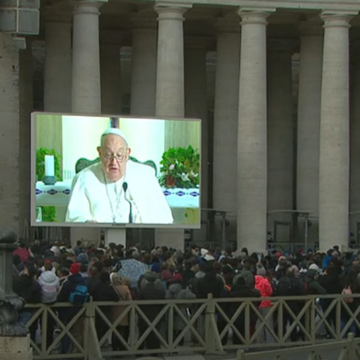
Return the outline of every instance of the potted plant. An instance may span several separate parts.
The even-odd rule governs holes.
[[[62,181],[61,162],[62,156],[53,149],[39,148],[36,153],[36,174],[37,180],[41,181],[44,177],[45,173],[45,155],[50,155],[54,156],[54,169],[55,175],[58,181]],[[42,222],[56,222],[56,208],[53,206],[42,206]]]
[[[160,185],[166,188],[184,188],[182,189],[199,188],[199,182],[200,156],[197,149],[196,151],[191,145],[188,148],[181,147],[171,148],[164,152],[161,162],[160,161],[161,166],[160,170],[161,174],[159,181]]]

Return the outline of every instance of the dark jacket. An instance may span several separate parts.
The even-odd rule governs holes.
[[[17,281],[15,281],[13,289],[16,294],[21,297],[29,304],[36,304],[41,302],[41,290],[40,286],[36,280],[27,275],[23,274],[24,275],[21,275]]]
[[[209,271],[211,272],[207,272],[203,278],[198,279],[197,286],[197,290],[196,288],[198,298],[207,298],[208,294],[212,294],[214,299],[215,298],[219,298],[223,292],[223,290],[225,286],[224,281],[219,277],[215,271]]]
[[[165,299],[166,292],[164,287],[159,285],[156,280],[160,277],[153,276],[149,276],[150,273],[146,273],[146,281],[142,280],[139,292],[139,300],[156,300]],[[152,322],[163,308],[165,305],[140,305],[141,309],[150,322]],[[148,326],[144,319],[139,315],[139,327],[143,328]]]

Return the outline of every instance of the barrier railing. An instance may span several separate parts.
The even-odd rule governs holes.
[[[90,302],[81,307],[75,307],[68,303],[61,303],[49,306],[43,304],[26,306],[24,312],[32,312],[27,323],[31,333],[31,341],[34,351],[34,359],[78,358],[96,360],[118,355],[167,354],[191,352],[201,352],[209,354],[221,354],[226,350],[237,349],[254,349],[264,347],[264,341],[267,348],[280,348],[298,346],[299,342],[295,341],[294,334],[302,339],[301,345],[308,346],[326,344],[336,341],[341,345],[349,332],[360,331],[360,323],[359,319],[360,307],[355,305],[360,301],[360,295],[353,295],[354,303],[348,303],[342,295],[328,295],[319,297],[310,295],[305,297],[259,298],[229,298],[213,299],[210,295],[207,299],[183,300],[165,300],[114,302]],[[259,301],[270,300],[273,304],[266,312],[258,308]],[[320,335],[320,330],[326,331],[327,339]],[[110,342],[117,343],[117,348],[110,346]]]

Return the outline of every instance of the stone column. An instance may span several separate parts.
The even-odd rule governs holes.
[[[99,31],[99,8],[104,1],[96,1],[92,0],[84,1],[79,0],[74,2],[73,35],[73,52],[72,75],[72,112],[76,113],[101,114],[101,96],[100,73]]]
[[[101,85],[101,108],[103,114],[114,115],[119,115],[122,113],[121,98],[121,65],[120,50],[123,37],[123,33],[115,31],[102,31],[100,34],[100,63]]]
[[[31,189],[35,187],[29,186],[29,176],[23,176],[23,174],[29,174],[34,169],[31,169],[31,155],[30,151],[24,151],[24,149],[31,149],[31,113],[34,109],[33,102],[33,66],[32,43],[31,38],[26,38],[26,49],[19,52],[19,56],[19,111],[20,118],[19,131],[19,141],[18,146],[20,147],[19,158],[19,167],[20,171],[19,178],[19,225],[20,223],[19,235],[25,238],[29,238],[30,222],[30,214],[31,206],[30,202],[31,198]]]
[[[294,163],[293,159],[294,137],[293,105],[292,96],[292,57],[296,45],[293,41],[277,39],[270,39],[268,43],[268,73],[267,77],[268,83],[267,91],[268,107],[268,128],[267,132],[268,150],[268,169],[267,200],[267,210],[270,212],[267,218],[268,224],[268,231],[272,231],[275,235],[275,226],[274,221],[280,221],[289,223],[289,230],[291,229],[292,213],[271,213],[272,211],[287,210],[293,210],[294,202],[294,184],[293,180],[294,176]],[[291,240],[285,232],[279,234],[275,240],[282,242],[288,242]]]
[[[350,73],[351,85],[351,94],[350,109],[351,113],[350,118],[350,214],[350,229],[357,240],[359,236],[357,228],[357,223],[360,222],[360,145],[360,103],[358,99],[360,98],[360,41],[356,40],[352,45],[351,60],[351,65],[352,65]]]
[[[238,185],[237,192],[237,236],[238,248],[245,246],[251,251],[263,251],[266,246],[267,190],[267,116],[266,33],[267,18],[271,10],[262,12],[254,11],[244,11],[240,9],[239,14],[242,19],[241,55],[240,68],[239,106],[238,127],[238,172],[237,181]]]
[[[206,59],[207,49],[211,40],[211,39],[199,37],[187,37],[185,40],[185,51],[184,56],[185,72],[184,76],[185,82],[185,116],[189,118],[199,118],[202,120],[201,131],[201,160],[202,164],[201,173],[201,208],[208,208],[208,149],[209,145],[208,140],[208,126],[207,113],[208,109],[207,98],[207,84]]]
[[[71,21],[70,16],[66,16],[58,15],[47,16],[45,28],[45,58],[44,81],[44,110],[50,112],[71,112],[71,94],[72,72],[71,33]]]
[[[300,29],[301,36],[300,55],[299,91],[298,102],[297,141],[297,161],[296,200],[297,210],[309,212],[311,216],[311,226],[309,230],[308,238],[309,242],[318,241],[319,191],[319,165],[320,131],[321,87],[322,77],[323,47],[323,30],[320,24],[313,24],[308,22],[301,24]],[[304,231],[303,220],[299,218],[298,235],[298,240],[302,241],[305,235]]]
[[[14,45],[12,36],[0,32],[0,131],[0,164],[2,164],[2,171],[0,191],[0,227],[10,228],[18,233],[23,224],[19,224],[20,198],[20,178],[21,170],[18,165],[20,156],[20,140],[19,85],[19,52]]]
[[[156,105],[155,110],[156,116],[165,117],[184,117],[185,110],[184,97],[184,49],[183,28],[184,14],[189,6],[176,6],[163,3],[157,3],[156,8],[158,15],[158,43],[157,62],[156,85]],[[165,245],[176,248],[183,249],[184,245],[184,230],[175,230],[155,229],[155,245]]]
[[[326,251],[336,245],[343,246],[348,244],[349,232],[349,111],[349,24],[351,17],[343,14],[336,14],[322,13],[325,31],[324,40],[321,107],[320,136],[319,191],[319,215],[320,249]]]
[[[99,33],[99,8],[104,1],[90,1],[74,1],[74,8],[73,31],[73,52],[72,75],[72,112],[86,114],[101,114],[101,95],[100,72]],[[73,244],[78,239],[100,241],[100,230],[96,228],[81,228],[75,227],[71,229],[71,238]]]
[[[136,15],[132,20],[133,29],[132,32],[132,64],[131,87],[131,115],[140,116],[155,116],[156,79],[157,57],[157,24],[156,20],[149,16],[144,16]]]
[[[237,183],[236,179],[237,175],[237,132],[236,132],[238,120],[239,82],[240,58],[240,20],[236,14],[233,16],[229,16],[219,20],[216,25],[217,39],[215,90],[214,117],[213,171],[213,208],[217,210],[224,210],[236,215],[237,208],[236,201]],[[230,226],[227,230],[227,236],[230,240],[236,238],[236,226],[234,217],[229,217]],[[220,229],[216,229],[218,235]]]

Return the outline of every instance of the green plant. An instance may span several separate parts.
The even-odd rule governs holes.
[[[192,149],[194,147],[190,146],[187,148],[180,147],[168,149],[163,155],[160,164],[161,164],[159,181],[160,185],[169,188],[194,188],[199,186],[199,179],[200,157],[198,150]]]
[[[54,155],[54,173],[58,181],[62,181],[62,175],[60,163],[61,163],[62,156],[53,149],[39,148],[36,153],[36,175],[38,180],[40,181],[44,178],[45,172],[45,155]],[[42,222],[56,222],[56,208],[53,206],[42,206]]]
[[[53,155],[54,157],[54,163],[55,177],[56,175],[58,181],[62,181],[62,176],[60,163],[63,157],[54,150],[55,149],[39,148],[36,153],[36,174],[39,181],[43,181],[42,180],[45,174],[45,155]]]

